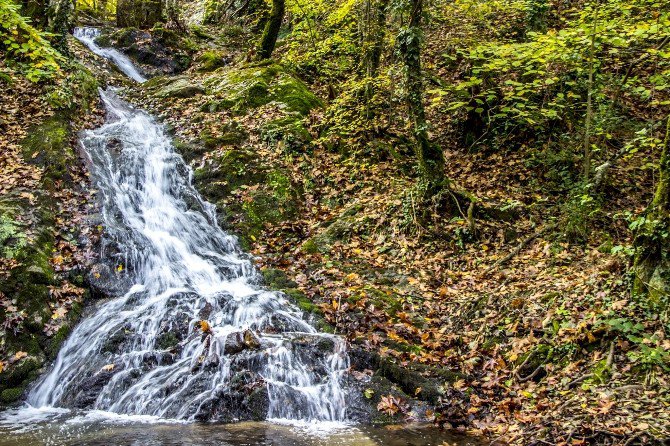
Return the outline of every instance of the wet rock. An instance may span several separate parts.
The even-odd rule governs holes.
[[[92,407],[104,386],[108,383],[112,376],[120,370],[118,365],[112,364],[108,366],[104,366],[98,371],[94,373],[80,382],[77,387],[80,390],[75,394],[70,403],[71,407],[83,409]]]
[[[127,280],[125,273],[117,271],[112,265],[101,263],[93,265],[88,273],[86,279],[89,285],[91,292],[91,297],[96,298],[103,298],[116,297],[124,295],[130,286]]]
[[[182,72],[190,66],[191,60],[188,47],[179,34],[160,26],[156,26],[150,30],[140,30],[136,28],[124,28],[108,34],[104,34],[96,39],[96,43],[105,47],[114,47],[119,49],[137,62],[143,65],[143,71],[152,76],[163,74],[177,74]]]
[[[227,337],[224,348],[224,354],[231,355],[239,353],[245,350],[254,350],[259,348],[261,344],[259,339],[252,331],[247,329],[241,332],[232,333]]]
[[[212,421],[229,422],[243,420],[261,421],[266,418],[269,407],[269,397],[266,385],[263,379],[258,373],[248,370],[244,370],[235,374],[231,378],[229,387],[221,392],[215,397],[203,402],[194,417],[200,421]]]
[[[207,320],[214,309],[214,308],[211,303],[207,302],[203,308],[199,311],[199,318],[202,320]]]

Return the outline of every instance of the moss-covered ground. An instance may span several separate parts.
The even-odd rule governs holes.
[[[36,85],[18,77],[0,80],[4,92],[0,98],[1,119],[0,154],[0,405],[12,404],[20,399],[30,381],[37,377],[48,360],[54,358],[81,311],[81,304],[86,295],[81,274],[92,254],[93,231],[85,219],[93,204],[88,186],[87,174],[76,149],[77,131],[95,119],[91,112],[97,105],[97,81],[87,69],[80,64],[72,63],[67,66],[58,82]]]

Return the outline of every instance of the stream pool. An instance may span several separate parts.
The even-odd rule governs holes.
[[[0,446],[170,446],[174,445],[201,446],[327,446],[341,445],[370,446],[376,445],[397,446],[477,446],[483,443],[466,436],[446,432],[429,425],[419,424],[396,425],[376,427],[323,422],[315,424],[302,424],[275,422],[244,422],[232,424],[191,423],[163,421],[149,416],[127,416],[98,411],[90,411],[77,415],[63,409],[50,409],[46,412],[36,409],[21,409],[0,414]]]

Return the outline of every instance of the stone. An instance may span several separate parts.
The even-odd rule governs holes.
[[[227,337],[224,348],[224,354],[231,355],[239,353],[245,350],[254,350],[260,348],[260,341],[256,335],[252,331],[247,329],[241,332],[236,332],[232,333]]]
[[[186,78],[176,78],[174,81],[163,87],[156,92],[156,96],[163,98],[189,98],[204,93],[205,91],[203,87],[197,84],[192,83]]]

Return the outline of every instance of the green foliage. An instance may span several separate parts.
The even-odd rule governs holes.
[[[668,56],[654,49],[660,40],[670,35],[670,11],[659,2],[649,0],[632,2],[623,0],[610,0],[602,4],[592,3],[577,11],[572,11],[573,18],[561,29],[551,29],[546,32],[529,31],[522,41],[496,40],[460,46],[447,56],[447,63],[457,62],[469,68],[458,82],[434,90],[434,105],[448,112],[463,116],[478,115],[489,132],[500,134],[511,132],[523,135],[523,129],[547,135],[552,129],[561,130],[556,124],[581,118],[586,96],[589,54],[592,37],[595,45],[594,69],[596,73],[631,62],[631,54],[646,54],[665,67],[665,72],[647,80],[635,79],[642,84],[629,90],[643,98],[651,96],[651,89],[670,85]],[[609,99],[604,94],[604,84],[616,85],[621,83],[624,70],[619,70],[619,76],[611,77],[597,74],[594,94],[595,110],[604,120],[609,111]],[[534,2],[524,2],[527,13],[531,14]],[[659,9],[660,17],[651,17],[646,11]],[[593,135],[604,134],[605,128],[596,128]]]
[[[30,80],[35,82],[52,79],[60,73],[60,65],[64,59],[50,44],[47,40],[48,34],[39,31],[30,25],[27,20],[19,14],[20,6],[8,0],[0,0],[0,53],[8,62],[16,64],[20,71]]]

